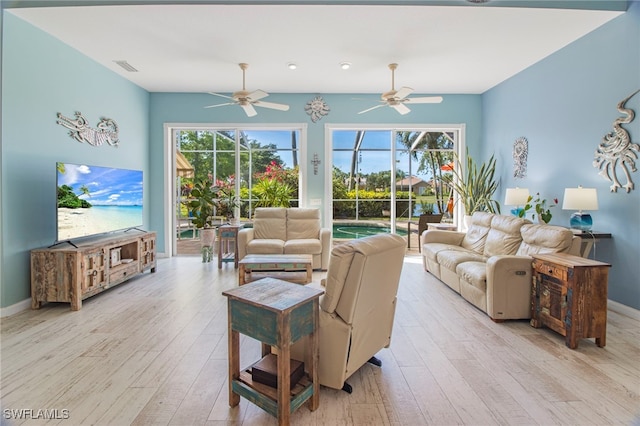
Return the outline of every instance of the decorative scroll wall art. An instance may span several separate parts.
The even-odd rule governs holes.
[[[310,115],[311,119],[314,123],[318,121],[328,114],[330,110],[329,106],[326,104],[321,96],[317,96],[308,102],[305,106],[305,112]]]
[[[106,143],[117,148],[119,144],[118,129],[117,123],[113,119],[101,117],[95,129],[88,126],[88,122],[81,112],[75,112],[75,119],[66,117],[61,113],[57,113],[58,120],[55,122],[69,129],[69,136],[79,142],[85,142],[93,146],[100,146]]]
[[[524,178],[526,175],[527,164],[528,150],[528,142],[525,137],[521,137],[516,139],[513,146],[513,156],[514,178]]]
[[[640,149],[639,143],[632,143],[629,133],[622,126],[622,124],[628,124],[632,122],[635,116],[634,111],[625,107],[626,102],[640,91],[639,89],[618,103],[617,110],[624,115],[613,121],[613,131],[605,135],[595,152],[593,166],[600,169],[599,175],[612,182],[609,190],[616,193],[618,188],[624,188],[628,194],[634,187],[631,177],[631,172],[637,172],[636,162]],[[623,186],[618,177],[618,166],[622,171],[626,178],[626,182]]]

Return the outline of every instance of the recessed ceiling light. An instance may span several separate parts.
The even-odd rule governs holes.
[[[287,65],[287,67],[291,70],[293,70],[297,69],[297,65],[295,63],[291,62],[290,61]]]
[[[340,65],[341,69],[346,70],[350,69],[351,65],[351,63],[349,62],[341,62]]]

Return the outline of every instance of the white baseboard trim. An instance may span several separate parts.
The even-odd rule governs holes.
[[[609,309],[618,313],[632,318],[640,321],[640,310],[635,309],[631,307],[615,301],[608,299],[608,309]]]
[[[13,305],[0,309],[0,318],[2,318],[10,316],[25,310],[30,309],[31,305],[31,298],[28,298]]]

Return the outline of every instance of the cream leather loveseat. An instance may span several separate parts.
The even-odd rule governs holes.
[[[313,268],[326,270],[328,266],[331,247],[331,230],[321,227],[320,210],[311,208],[276,208],[264,207],[255,209],[253,228],[245,228],[240,230],[238,234],[238,255],[239,261],[248,254],[308,254],[313,256]]]
[[[512,216],[498,215],[482,212],[475,212],[472,217],[467,233],[432,230],[425,231],[421,236],[423,262],[425,269],[457,292],[465,299],[489,315],[494,321],[530,318],[530,298],[532,282],[532,259],[530,254],[564,252],[579,256],[580,240],[568,229],[556,226],[533,224],[528,220]]]

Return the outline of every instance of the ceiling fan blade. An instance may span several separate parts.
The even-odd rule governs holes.
[[[203,108],[213,108],[222,106],[233,105],[236,103],[232,102],[231,103],[227,103],[212,105],[206,106]]]
[[[421,103],[441,103],[443,99],[441,96],[433,96],[429,97],[420,97],[408,98],[403,101],[406,103],[416,104]]]
[[[359,112],[358,114],[362,114],[373,110],[381,107],[385,106],[384,104],[380,104],[380,105],[375,106],[364,110]]]
[[[229,99],[234,99],[230,96],[229,96],[213,92],[207,92],[212,95],[221,97]]]
[[[276,103],[260,101],[256,101],[258,102],[253,102],[254,107],[255,106],[267,108],[274,109],[282,111],[288,111],[289,109],[289,105]]]
[[[253,107],[251,103],[247,103],[243,105],[242,104],[240,105],[244,110],[247,116],[250,117],[256,116],[257,114],[256,110]]]
[[[402,103],[399,103],[395,105],[391,105],[392,109],[393,108],[402,115],[404,115],[410,112],[411,110]]]
[[[408,87],[403,87],[399,89],[394,96],[394,98],[396,98],[400,100],[405,98],[410,95],[413,91],[413,89]]]
[[[247,98],[252,102],[254,102],[265,97],[269,96],[269,94],[261,90],[257,90],[247,95]]]

